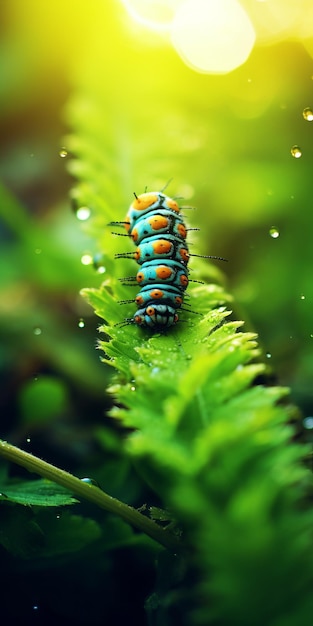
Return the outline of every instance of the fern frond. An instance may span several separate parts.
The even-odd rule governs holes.
[[[141,154],[154,163],[161,144],[143,139],[139,150],[131,152],[120,140],[120,132],[104,114],[106,103],[98,93],[91,94],[92,107],[75,100],[70,109],[71,122],[75,133],[68,143],[77,156],[70,169],[79,180],[73,194],[82,204],[92,206],[93,215],[90,227],[106,260],[106,279],[98,289],[84,289],[83,294],[103,322],[99,331],[105,335],[98,345],[105,354],[105,362],[115,369],[115,377],[109,390],[117,401],[111,415],[133,430],[126,440],[126,448],[144,479],[152,487],[183,529],[185,544],[190,550],[189,566],[197,574],[191,586],[194,605],[188,608],[188,623],[243,625],[299,626],[312,603],[308,592],[313,579],[310,530],[313,513],[302,511],[300,504],[307,475],[301,463],[306,450],[292,443],[292,430],[288,423],[290,415],[284,401],[289,391],[283,388],[253,385],[258,376],[266,372],[266,366],[261,362],[255,334],[241,331],[242,321],[228,321],[230,297],[217,282],[218,272],[208,264],[206,271],[214,280],[204,285],[190,284],[190,307],[200,315],[185,311],[181,323],[161,334],[152,334],[131,324],[122,325],[123,319],[134,315],[134,304],[119,305],[118,300],[129,300],[135,289],[121,283],[119,278],[135,273],[134,261],[114,260],[114,255],[121,251],[121,238],[111,235],[110,221],[123,220],[134,189],[124,184],[133,171],[139,171]],[[204,266],[198,262],[193,264],[195,277],[199,279],[196,268]]]

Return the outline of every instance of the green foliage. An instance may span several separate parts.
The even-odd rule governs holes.
[[[41,481],[22,482],[15,478],[2,480],[0,527],[3,621],[26,621],[29,603],[45,607],[52,623],[93,624],[144,620],[135,600],[149,594],[145,607],[150,626],[204,625],[223,626],[308,626],[312,613],[312,511],[306,492],[308,475],[302,463],[306,450],[294,442],[286,389],[261,385],[267,375],[252,333],[243,332],[239,322],[228,321],[230,300],[219,269],[205,262],[192,264],[192,277],[207,284],[188,288],[193,314],[183,313],[184,321],[164,335],[153,335],[121,323],[134,312],[134,305],[117,304],[134,293],[117,279],[135,273],[134,262],[114,259],[114,253],[134,249],[126,238],[112,236],[108,222],[123,219],[134,192],[161,188],[171,176],[174,180],[167,191],[193,201],[198,211],[185,213],[191,226],[201,226],[201,233],[190,235],[196,253],[226,255],[237,308],[248,308],[238,319],[250,317],[274,363],[310,411],[312,371],[312,234],[311,188],[313,124],[303,120],[302,109],[311,102],[312,46],[297,19],[296,40],[276,43],[272,21],[265,23],[276,45],[259,46],[244,65],[225,77],[196,74],[179,59],[166,35],[131,21],[122,2],[59,0],[48,6],[35,0],[6,2],[0,63],[2,140],[0,211],[5,226],[1,231],[0,365],[4,380],[1,410],[4,437],[39,455],[82,476],[94,476],[106,492],[137,507],[148,518],[181,537],[182,551],[178,555],[159,548],[157,576],[153,567],[158,545],[121,520],[87,504],[74,504],[72,497]],[[95,327],[82,330],[77,321],[88,316],[88,308],[76,295],[83,285],[90,287],[83,293],[102,320],[100,349],[107,367],[101,365],[94,351]],[[74,208],[87,206],[92,214],[82,234],[64,196],[67,183],[63,169],[66,162],[77,181],[72,197]],[[73,136],[60,140],[59,109],[74,81],[77,87],[66,114]],[[111,419],[103,418],[104,390],[110,371],[115,373],[110,389],[114,406]],[[92,255],[98,249],[97,272],[79,262],[82,254]],[[292,159],[289,148],[296,142],[302,147],[302,159]],[[277,12],[274,20],[282,38],[286,30]],[[75,160],[59,156],[62,143]],[[273,240],[269,233],[273,224],[281,236]],[[281,5],[281,19],[291,19]]]
[[[15,556],[25,559],[55,557],[64,554],[69,554],[77,552],[99,540],[102,534],[102,530],[96,521],[82,516],[71,514],[67,511],[56,514],[45,510],[37,511],[30,508],[1,505],[1,532],[0,543],[4,548]]]
[[[0,182],[0,217],[3,223],[4,232],[10,234],[1,242],[0,253],[0,286],[1,294],[0,313],[1,331],[0,364],[2,376],[7,376],[7,370],[14,366],[23,370],[24,358],[28,368],[34,367],[35,373],[41,361],[45,359],[49,370],[54,368],[62,375],[70,380],[77,382],[79,386],[96,394],[103,383],[103,377],[94,359],[89,345],[85,346],[78,323],[80,317],[79,313],[74,312],[74,321],[64,314],[64,293],[73,295],[77,300],[77,293],[86,280],[86,272],[78,261],[77,250],[82,249],[82,234],[72,228],[77,223],[68,209],[58,208],[50,219],[48,228],[44,219],[35,219],[19,201]],[[51,383],[48,404],[57,408],[60,398],[62,382],[50,379]],[[33,380],[26,385],[35,393],[37,381]],[[25,389],[23,389],[21,403],[25,402]],[[92,273],[88,272],[88,280],[93,281]],[[27,422],[28,416],[24,412],[24,421]],[[42,389],[40,380],[38,388]]]
[[[285,400],[288,390],[254,383],[266,370],[259,357],[255,334],[240,331],[243,322],[227,321],[229,296],[216,282],[221,278],[215,270],[203,270],[204,264],[193,264],[195,278],[206,277],[206,284],[189,287],[190,304],[195,313],[184,312],[183,321],[163,334],[153,334],[123,322],[124,317],[132,316],[135,305],[121,305],[118,301],[130,298],[130,288],[120,283],[119,278],[135,273],[131,262],[114,261],[114,254],[132,246],[125,240],[110,234],[109,221],[123,219],[127,206],[119,171],[122,155],[109,130],[100,94],[95,92],[90,117],[79,100],[73,102],[70,114],[76,134],[68,141],[77,158],[69,165],[80,181],[73,193],[81,205],[92,206],[93,216],[89,228],[97,239],[107,270],[105,280],[99,288],[84,289],[83,293],[103,323],[100,330],[105,336],[98,345],[105,353],[104,359],[116,372],[110,391],[116,403],[110,414],[130,430],[125,446],[143,480],[151,487],[183,533],[183,544],[187,551],[185,566],[177,571],[177,563],[167,564],[170,583],[159,583],[146,606],[151,624],[171,624],[171,611],[177,611],[184,624],[224,624],[292,626],[306,623],[308,613],[313,607],[310,592],[313,576],[312,560],[309,555],[312,513],[301,509],[307,474],[301,463],[305,450],[292,442],[292,429],[288,424],[292,414]],[[153,145],[145,143],[145,157],[153,162],[162,148],[156,139]],[[136,169],[136,152],[128,170]],[[107,166],[111,176],[101,176]]]
[[[65,489],[60,486],[46,480],[37,480],[33,481],[15,482],[7,484],[1,485],[1,494],[0,499],[4,501],[17,503],[32,506],[48,506],[55,507],[73,504],[77,502],[66,489]]]

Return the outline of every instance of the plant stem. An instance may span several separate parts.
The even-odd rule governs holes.
[[[85,499],[108,511],[121,517],[131,525],[137,528],[168,549],[175,552],[179,549],[179,541],[177,537],[164,529],[132,507],[110,496],[97,487],[81,481],[79,478],[47,462],[4,441],[0,440],[0,456],[25,468],[30,472],[34,472],[54,482],[63,486],[77,496]]]

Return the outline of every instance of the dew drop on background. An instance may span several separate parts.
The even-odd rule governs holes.
[[[303,111],[303,116],[306,121],[313,121],[313,109],[310,107],[306,107]]]
[[[62,158],[66,158],[68,156],[68,152],[66,148],[64,147],[62,147],[59,151],[59,156]]]
[[[312,416],[308,416],[303,419],[303,424],[305,429],[312,430],[313,428],[313,418]]]
[[[88,220],[91,214],[91,212],[90,208],[86,206],[81,206],[83,207],[80,207],[75,211],[77,219],[81,221],[85,221]]]
[[[276,239],[280,236],[280,232],[279,231],[276,227],[272,226],[269,231],[270,236],[274,239]]]
[[[94,255],[93,260],[93,265],[96,270],[99,274],[102,274],[106,272],[106,268],[104,262],[104,256],[102,253],[98,253]]]
[[[93,259],[91,255],[87,253],[86,253],[82,255],[81,259],[81,263],[86,266],[89,265],[91,265],[93,263]]]
[[[294,145],[291,149],[290,151],[292,156],[297,159],[301,157],[302,156],[302,152],[300,147],[298,145]]]

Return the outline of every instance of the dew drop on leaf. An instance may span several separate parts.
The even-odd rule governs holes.
[[[62,158],[66,158],[68,156],[68,152],[66,148],[64,147],[62,147],[59,151],[59,156]]]
[[[98,482],[95,479],[87,477],[81,479],[81,482],[98,487],[100,487],[99,486]]]
[[[272,354],[269,352],[266,353],[266,358],[270,359],[271,357],[272,359]]]
[[[35,327],[33,330],[33,334],[37,336],[38,336],[42,334],[42,329],[39,327]]]
[[[302,152],[300,147],[298,145],[294,145],[291,149],[290,151],[292,156],[297,159],[301,157],[302,156]]]
[[[78,327],[80,328],[84,328],[85,326],[85,320],[84,322],[83,318],[81,318],[78,323]]]

